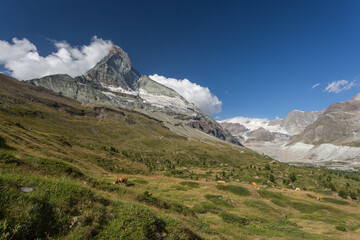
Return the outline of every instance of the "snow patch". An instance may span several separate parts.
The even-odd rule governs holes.
[[[109,86],[103,86],[103,87],[108,89],[113,92],[118,92],[130,95],[135,95],[135,96],[139,94],[137,92],[130,89],[126,90],[121,87],[116,87],[111,85]]]
[[[160,95],[157,95],[151,94],[146,91],[142,89],[139,90],[139,95],[145,102],[149,103],[154,106],[161,107],[166,107],[164,106],[170,107],[174,107],[182,109],[186,109],[187,107],[186,103],[178,97],[172,97]]]
[[[271,121],[265,118],[257,118],[237,117],[233,117],[235,118],[226,119],[222,121],[218,121],[221,122],[238,123],[244,126],[252,131],[252,130],[256,130],[261,127],[271,132],[283,133],[284,134],[291,135],[288,131],[278,125],[274,125],[270,126],[269,123]]]

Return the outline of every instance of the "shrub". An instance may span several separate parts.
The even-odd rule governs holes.
[[[290,173],[289,178],[292,182],[295,182],[297,180],[296,175],[295,173]]]
[[[345,191],[341,190],[338,192],[338,194],[341,198],[346,199],[348,195]]]
[[[228,191],[233,193],[237,195],[244,196],[250,196],[250,192],[245,188],[240,186],[232,185],[217,185],[216,188],[217,188],[224,191]]]
[[[155,206],[159,208],[166,209],[168,209],[175,212],[181,213],[185,215],[195,215],[193,211],[192,211],[187,207],[181,204],[175,202],[167,201],[161,199],[153,196],[151,192],[145,191],[145,192],[137,196],[137,200],[141,202],[144,202],[150,205]]]
[[[349,192],[349,195],[351,199],[356,200],[357,198],[357,196],[355,192]]]
[[[308,194],[305,195],[308,197],[314,199],[316,199],[316,197],[308,193]]]
[[[206,194],[205,197],[208,201],[209,200],[214,203],[218,205],[221,205],[227,207],[232,207],[234,206],[227,201],[222,199],[221,200],[222,196],[220,195],[218,195]]]
[[[336,230],[343,231],[345,232],[346,231],[346,227],[343,225],[337,225],[335,226]]]
[[[273,174],[270,174],[269,179],[272,183],[273,182],[275,181],[275,178]]]
[[[267,211],[271,209],[271,207],[270,207],[262,201],[257,199],[248,199],[244,201],[244,204],[248,206],[252,207],[265,211]]]
[[[214,203],[212,202],[204,202],[199,204],[198,204],[192,207],[192,210],[197,213],[201,213],[201,214],[209,212],[213,213],[217,213],[222,210]]]
[[[268,164],[265,165],[265,170],[270,170],[270,165]]]
[[[5,139],[0,136],[0,148],[7,148],[8,146],[6,144]]]
[[[238,216],[236,215],[224,212],[222,212],[218,215],[223,219],[224,222],[237,225],[244,226],[249,225],[250,221],[247,218]]]

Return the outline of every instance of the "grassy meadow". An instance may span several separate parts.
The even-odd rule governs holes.
[[[0,83],[0,239],[220,239],[360,239],[360,181],[359,172],[347,172],[292,166],[278,162],[245,148],[227,144],[196,141],[172,133],[160,122],[135,112],[98,106],[83,105],[78,102],[23,83],[9,82],[2,79]],[[127,184],[113,185],[114,179],[121,176],[129,177]],[[253,187],[252,182],[258,183],[259,189]]]

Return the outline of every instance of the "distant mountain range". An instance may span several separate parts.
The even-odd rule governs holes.
[[[334,104],[332,104],[328,109],[310,112],[305,112],[297,110],[292,111],[283,119],[276,119],[271,121],[264,119],[255,119],[240,117],[224,120],[220,122],[221,126],[227,129],[235,136],[246,146],[254,150],[268,155],[281,161],[288,162],[326,166],[331,168],[352,169],[360,169],[360,93],[351,100]]]
[[[111,49],[108,55],[99,62],[83,76],[72,77],[66,74],[51,75],[27,81],[34,85],[43,87],[50,90],[68,97],[73,98],[88,104],[98,104],[134,110],[145,114],[163,122],[163,124],[174,132],[189,138],[208,141],[212,141],[215,137],[222,140],[239,145],[242,145],[236,138],[232,136],[228,130],[224,129],[214,120],[200,111],[195,105],[189,102],[174,90],[167,87],[154,81],[145,75],[141,75],[137,70],[133,68],[131,61],[127,53],[119,47],[114,45]]]

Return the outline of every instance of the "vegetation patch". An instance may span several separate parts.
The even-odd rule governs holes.
[[[244,204],[250,207],[253,207],[263,211],[268,211],[272,209],[271,207],[266,204],[262,201],[257,199],[248,199],[244,201]]]
[[[322,198],[322,201],[336,204],[341,205],[351,205],[347,202],[342,200],[331,198]]]
[[[241,186],[231,185],[217,185],[216,188],[217,188],[224,191],[228,191],[234,194],[241,196],[250,196],[250,194],[249,190]]]
[[[239,216],[238,216],[234,214],[224,212],[220,212],[219,215],[223,220],[224,222],[232,224],[241,226],[245,226],[250,224],[250,220],[245,217]]]
[[[191,188],[198,188],[200,187],[199,184],[200,183],[188,181],[184,181],[179,183],[183,186],[185,186]]]
[[[204,202],[193,206],[192,209],[194,212],[203,214],[208,212],[213,213],[217,213],[221,211],[222,211],[215,203],[211,202]]]
[[[103,230],[99,237],[101,239],[158,239],[165,236],[166,231],[165,226],[166,226],[165,222],[158,218],[151,212],[147,209],[143,207],[136,205],[130,205],[132,206],[127,206],[122,210],[125,214],[118,214],[118,216],[109,223],[107,227]]]
[[[233,205],[227,201],[223,199],[224,197],[220,195],[217,195],[207,194],[206,193],[205,198],[208,200],[218,205],[219,205],[229,208],[233,208]]]
[[[336,230],[346,232],[347,231],[345,225],[337,225],[335,226]]]
[[[6,143],[4,138],[0,136],[0,148],[6,149],[9,148]]]
[[[145,192],[137,196],[137,200],[141,202],[145,202],[145,203],[162,209],[166,209],[179,213],[186,215],[194,216],[195,214],[194,212],[189,209],[189,208],[181,204],[171,201],[166,201],[156,197],[152,195],[153,194],[145,190]]]
[[[143,179],[133,179],[135,180],[131,180],[131,182],[142,184],[148,184],[148,181],[147,181]]]

